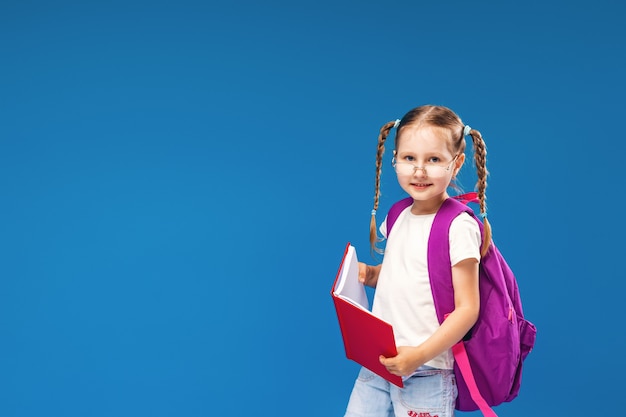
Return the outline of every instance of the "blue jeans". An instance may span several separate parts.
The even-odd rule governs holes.
[[[404,379],[404,388],[400,388],[365,368],[362,368],[355,384],[349,400],[345,417],[453,417],[457,393],[456,381],[453,370],[445,370],[424,366],[418,369],[412,376]]]

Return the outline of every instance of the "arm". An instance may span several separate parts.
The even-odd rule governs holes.
[[[364,264],[366,263],[359,262],[359,281],[364,284],[371,287],[375,288],[377,284],[378,279],[381,267],[381,264],[375,266],[369,265]]]
[[[464,337],[478,319],[480,304],[480,298],[478,280],[478,260],[470,258],[459,262],[452,267],[452,272],[455,306],[454,310],[431,336],[419,346],[398,346],[398,356],[391,358],[385,358],[381,356],[380,361],[393,374],[403,376],[409,375],[422,365],[451,347]]]

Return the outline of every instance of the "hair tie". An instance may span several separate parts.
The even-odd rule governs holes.
[[[377,210],[373,209],[371,212],[371,215],[374,216],[376,215]]]
[[[480,215],[481,218],[484,219],[487,217],[487,212],[481,212]]]
[[[472,128],[469,125],[465,125],[464,127],[463,134],[465,136],[469,135]]]
[[[401,120],[400,119],[396,119],[394,124],[393,127],[393,128],[397,128],[399,125]]]

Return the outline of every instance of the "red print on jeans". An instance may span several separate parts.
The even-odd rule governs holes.
[[[427,412],[423,413],[421,412],[419,413],[412,410],[409,410],[407,413],[409,417],[438,417],[438,415],[436,415],[432,416],[431,414]]]

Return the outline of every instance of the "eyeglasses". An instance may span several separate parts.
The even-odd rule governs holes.
[[[395,169],[397,174],[402,175],[414,175],[418,169],[423,171],[424,175],[432,177],[441,177],[446,175],[446,173],[450,171],[452,164],[457,160],[458,155],[453,158],[453,160],[446,165],[443,165],[435,163],[426,163],[421,167],[411,162],[398,162],[395,157],[392,160],[392,165]]]

